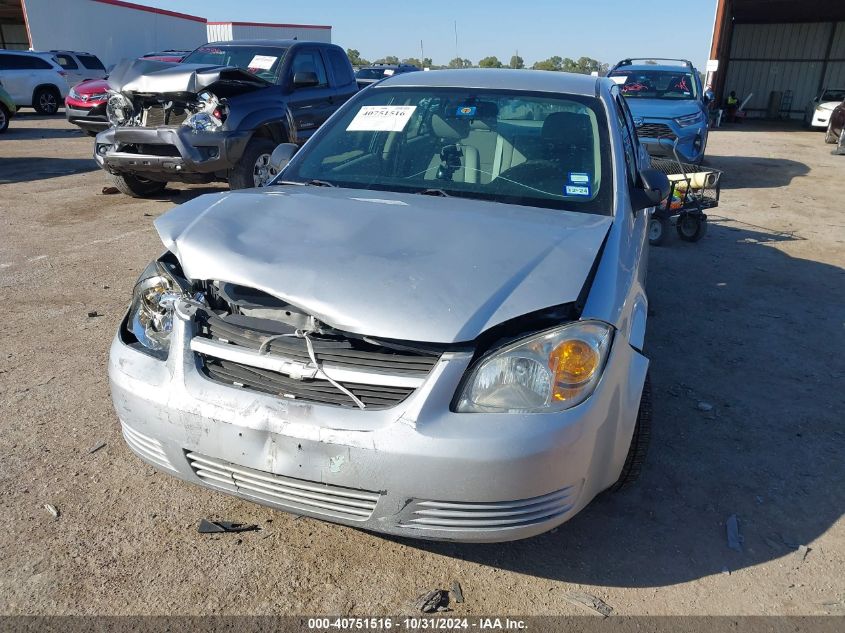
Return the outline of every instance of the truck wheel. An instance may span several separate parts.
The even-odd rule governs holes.
[[[651,432],[652,422],[652,407],[650,378],[647,372],[642,393],[634,432],[629,450],[619,478],[609,489],[615,492],[628,487],[637,480],[642,470],[647,455]]]
[[[268,138],[253,138],[248,143],[238,163],[230,170],[228,180],[231,190],[259,187],[264,185],[277,174],[269,165],[269,161],[276,144]]]
[[[152,181],[132,175],[124,174],[108,174],[113,185],[121,192],[132,197],[143,198],[153,196],[162,192],[168,183],[164,182]]]
[[[33,98],[33,107],[37,113],[47,115],[55,114],[59,110],[61,97],[56,88],[51,86],[39,87],[34,93]]]
[[[832,120],[828,125],[826,130],[825,137],[825,143],[831,144],[835,144],[839,141],[839,137],[833,133],[832,128]]]
[[[9,125],[9,119],[10,115],[4,104],[0,103],[0,134],[6,131]]]

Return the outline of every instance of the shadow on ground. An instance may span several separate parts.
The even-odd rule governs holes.
[[[845,441],[840,412],[845,408],[842,320],[841,306],[845,304],[845,271],[834,266],[793,258],[772,247],[772,243],[793,239],[788,235],[715,223],[706,238],[695,245],[672,240],[666,248],[652,249],[649,284],[651,308],[646,354],[650,357],[654,397],[654,429],[648,462],[640,482],[625,492],[601,495],[578,516],[555,531],[527,541],[483,546],[401,540],[409,546],[529,575],[582,584],[635,587],[671,585],[757,565],[783,556],[785,565],[802,565],[803,554],[793,550],[825,533],[845,511],[845,469],[841,468]],[[725,520],[736,513],[745,542],[742,553],[727,548]],[[699,402],[713,407],[702,412]]]
[[[0,184],[6,184],[46,179],[93,171],[99,168],[93,159],[79,159],[52,157],[0,157]]]
[[[785,187],[791,184],[794,179],[802,177],[809,173],[809,167],[801,162],[784,158],[772,158],[708,155],[705,167],[713,167],[724,172],[721,178],[721,189],[768,188]]]

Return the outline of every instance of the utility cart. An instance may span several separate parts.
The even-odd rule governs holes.
[[[707,216],[705,211],[718,206],[722,172],[713,168],[683,163],[675,155],[675,160],[651,157],[651,167],[666,174],[670,181],[670,193],[667,199],[657,206],[650,219],[648,236],[650,244],[656,246],[662,244],[666,237],[670,226],[673,222],[679,237],[684,241],[695,242],[701,239],[707,232]]]

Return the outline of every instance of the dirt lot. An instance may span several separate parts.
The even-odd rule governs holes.
[[[142,201],[100,193],[107,180],[90,159],[91,142],[62,120],[25,115],[15,119],[0,141],[0,533],[0,613],[395,614],[411,612],[410,601],[423,591],[460,580],[467,600],[454,614],[573,614],[581,612],[561,597],[569,589],[593,593],[622,614],[845,614],[845,467],[843,308],[845,304],[845,157],[831,156],[819,133],[750,126],[714,132],[709,147],[710,163],[727,171],[722,201],[706,238],[696,245],[673,239],[651,253],[648,349],[655,391],[655,429],[649,462],[641,483],[626,493],[604,496],[554,533],[514,544],[475,546],[405,542],[277,512],[182,483],[143,464],[123,444],[109,398],[106,371],[107,351],[139,270],[162,250],[151,221],[176,203],[209,189],[178,186],[162,200]],[[202,516],[258,523],[265,529],[241,535],[200,536],[195,527]],[[738,515],[745,549],[739,554],[726,546],[725,520]],[[42,507],[47,502],[61,510],[57,521]]]

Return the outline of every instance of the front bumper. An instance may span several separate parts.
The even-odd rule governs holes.
[[[682,162],[691,163],[699,163],[703,158],[706,148],[708,129],[706,124],[695,125],[686,127],[681,127],[674,123],[663,120],[647,120],[643,128],[650,129],[646,126],[661,126],[667,128],[666,134],[659,137],[637,132],[640,140],[651,156],[674,158],[673,149],[674,143],[677,138],[677,152]]]
[[[648,363],[618,335],[600,384],[588,401],[560,414],[456,414],[448,406],[471,358],[468,353],[446,353],[422,386],[400,405],[380,411],[363,411],[289,400],[214,382],[202,374],[190,346],[193,323],[175,318],[168,360],[157,360],[126,345],[118,333],[111,347],[109,369],[112,398],[128,445],[145,461],[180,478],[279,509],[374,531],[415,538],[489,542],[519,539],[542,533],[569,519],[618,478],[629,447]]]
[[[239,160],[250,137],[250,132],[236,132],[228,131],[195,133],[185,126],[152,128],[134,127],[109,128],[96,136],[94,157],[101,168],[112,173],[125,173],[169,179],[178,179],[179,174],[212,174],[226,172]]]
[[[109,123],[104,113],[99,113],[103,108],[98,107],[85,109],[73,107],[65,103],[65,111],[68,122],[76,125],[87,132],[98,133],[109,128]]]

